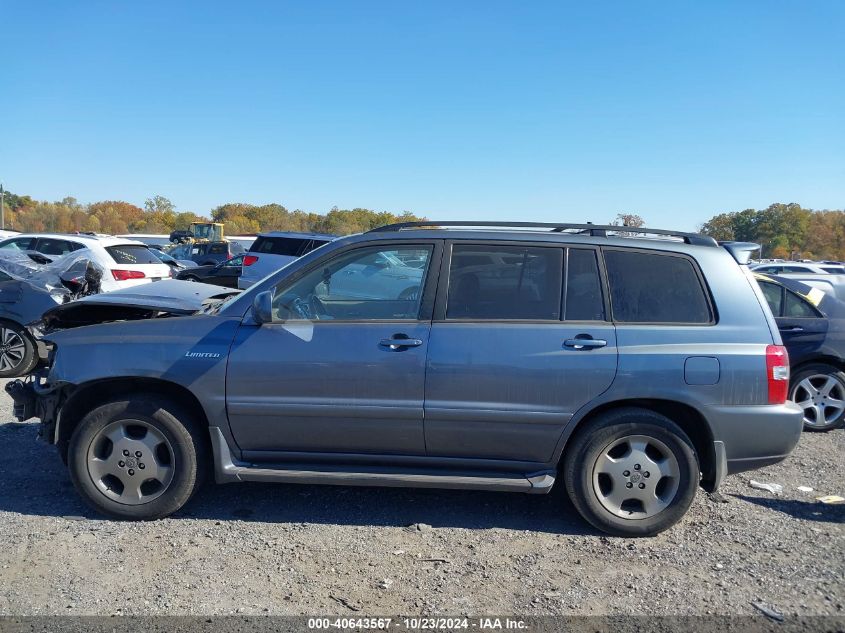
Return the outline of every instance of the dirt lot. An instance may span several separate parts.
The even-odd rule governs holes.
[[[760,601],[787,615],[845,615],[845,506],[822,505],[813,499],[821,494],[845,494],[845,431],[805,435],[790,460],[755,473],[732,476],[722,490],[724,502],[700,492],[684,522],[657,538],[636,540],[603,537],[582,523],[560,490],[546,497],[491,493],[246,484],[208,487],[176,517],[152,523],[125,523],[99,519],[78,500],[54,448],[36,441],[36,423],[13,423],[9,398],[1,394],[0,409],[0,614],[359,614],[758,614],[751,602]],[[785,485],[781,496],[750,488],[751,478]],[[796,490],[802,484],[814,488],[811,494]]]

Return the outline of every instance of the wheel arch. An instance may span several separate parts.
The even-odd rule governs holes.
[[[826,364],[834,367],[841,371],[845,371],[845,360],[835,355],[823,353],[813,357],[805,358],[798,364],[790,368],[790,377],[791,379],[810,365],[819,364]]]
[[[36,339],[25,325],[7,316],[0,316],[0,327],[8,325],[12,326],[17,329],[20,329],[27,338],[35,345],[36,343]]]
[[[153,393],[172,398],[192,414],[203,429],[207,428],[209,423],[206,413],[196,396],[185,387],[172,382],[160,379],[140,377],[117,377],[104,380],[97,380],[80,384],[71,390],[62,405],[54,433],[54,442],[64,456],[70,438],[75,428],[89,411],[120,396],[129,396],[139,393]],[[207,433],[204,441],[209,441]]]
[[[618,409],[635,407],[652,411],[663,415],[679,426],[689,437],[695,450],[702,476],[701,486],[708,490],[716,487],[712,484],[718,479],[717,466],[717,458],[712,430],[705,416],[690,404],[669,400],[645,398],[633,398],[600,404],[581,416],[564,431],[563,445],[559,449],[557,457],[557,467],[561,466],[571,439],[577,432],[601,414]]]

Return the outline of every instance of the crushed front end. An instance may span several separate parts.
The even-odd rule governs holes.
[[[22,422],[36,417],[41,421],[39,429],[39,438],[51,444],[55,443],[55,432],[58,413],[65,395],[64,389],[59,385],[50,384],[46,379],[47,369],[45,368],[23,379],[17,379],[6,384],[5,389],[7,393],[13,400],[13,415],[17,420]]]

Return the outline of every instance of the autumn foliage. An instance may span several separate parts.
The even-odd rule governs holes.
[[[50,232],[67,233],[88,231],[109,234],[143,233],[166,234],[178,229],[187,229],[191,222],[208,221],[209,217],[190,212],[177,212],[174,206],[167,198],[156,196],[147,200],[143,208],[124,201],[104,201],[83,205],[70,196],[58,202],[37,201],[28,196],[20,196],[7,192],[4,197],[5,211],[5,227],[24,232]],[[226,223],[225,231],[228,235],[250,234],[271,230],[306,231],[341,235],[364,231],[390,223],[422,219],[408,213],[396,214],[359,208],[348,210],[333,208],[326,215],[298,210],[290,211],[280,204],[255,205],[243,203],[229,203],[217,207],[209,213],[212,220]]]
[[[763,210],[748,209],[741,211],[718,214],[702,225],[701,232],[712,236],[719,240],[730,240],[754,242],[762,245],[762,257],[769,258],[830,260],[845,261],[845,210],[814,210],[803,208],[797,203],[784,204],[776,203]]]

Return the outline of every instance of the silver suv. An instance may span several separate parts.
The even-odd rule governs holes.
[[[560,479],[578,511],[596,528],[617,535],[654,535],[682,518],[699,487],[714,491],[726,475],[784,460],[799,440],[803,411],[787,399],[789,360],[766,302],[744,263],[757,245],[717,243],[707,236],[654,230],[564,224],[419,222],[394,225],[334,241],[306,255],[237,296],[190,316],[93,325],[54,334],[50,369],[33,382],[11,386],[18,418],[40,417],[43,438],[59,446],[77,491],[94,507],[112,517],[150,519],[167,516],[184,505],[210,471],[218,482],[260,481],[482,489],[544,494]]]
[[[336,238],[336,236],[319,234],[290,232],[271,232],[259,234],[251,245],[244,259],[241,275],[238,280],[238,288],[246,289],[266,276],[280,269],[296,259]]]

